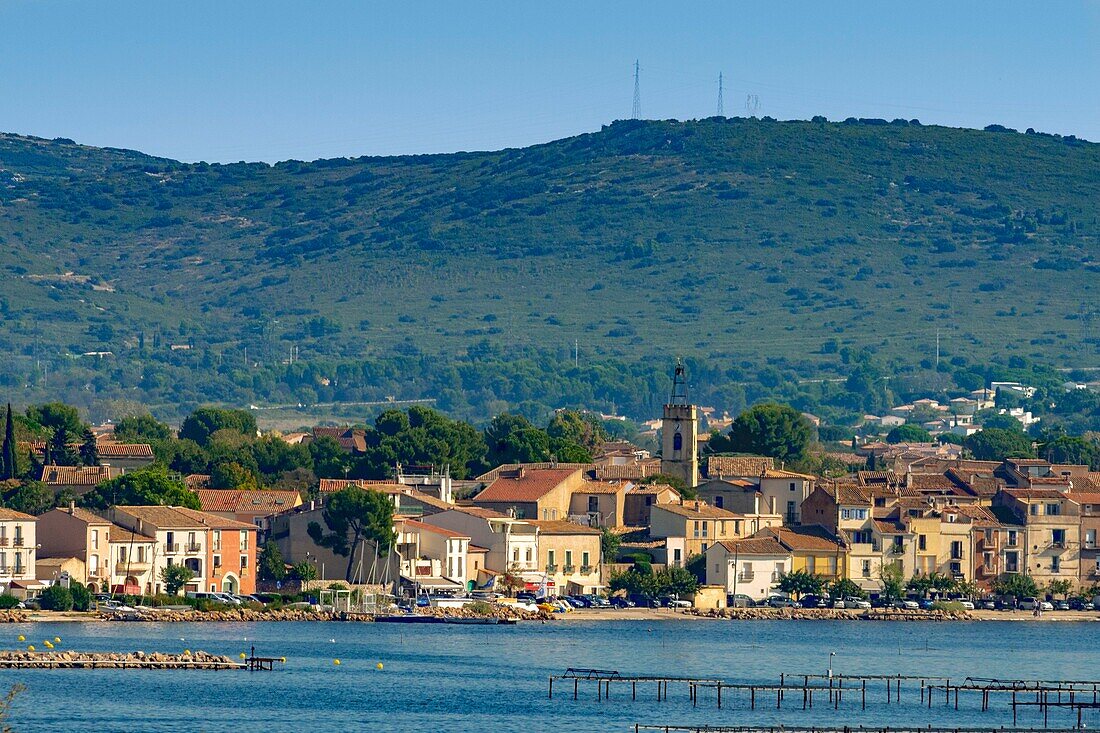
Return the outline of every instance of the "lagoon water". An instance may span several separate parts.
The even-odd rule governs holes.
[[[692,708],[685,687],[672,685],[668,701],[656,702],[653,685],[639,685],[639,700],[631,704],[629,686],[612,686],[612,701],[597,701],[594,683],[581,683],[579,701],[572,700],[572,684],[558,683],[553,700],[547,698],[548,676],[572,666],[615,669],[625,674],[691,675],[776,684],[780,673],[825,673],[832,651],[834,672],[1020,678],[1100,679],[1100,624],[1036,622],[943,623],[710,621],[574,622],[495,627],[334,623],[189,624],[77,623],[7,625],[0,632],[0,648],[20,648],[16,636],[25,634],[29,643],[62,636],[61,648],[94,651],[179,652],[186,648],[236,656],[255,643],[258,655],[287,656],[288,663],[272,672],[69,670],[0,670],[0,684],[25,683],[11,719],[19,733],[71,730],[112,731],[264,731],[270,733],[321,733],[360,730],[445,733],[633,730],[633,724],[788,725],[946,724],[963,726],[1012,725],[1007,697],[994,698],[992,712],[979,712],[979,695],[961,695],[959,713],[939,700],[930,709],[920,704],[917,683],[902,683],[903,704],[886,705],[884,688],[869,686],[867,711],[860,710],[858,693],[846,696],[838,713],[816,697],[813,711],[801,710],[801,693],[787,695],[783,710],[776,711],[774,692],[750,712],[746,694],[724,691],[722,711],[715,708],[712,691],[701,693],[698,707]],[[1051,726],[1075,724],[1075,714],[1064,710],[1051,712]],[[1042,724],[1041,714],[1034,710],[1021,714],[1020,724]],[[1100,726],[1099,712],[1085,711],[1085,722]]]

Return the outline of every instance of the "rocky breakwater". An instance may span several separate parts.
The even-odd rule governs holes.
[[[686,612],[700,617],[736,620],[871,620],[894,621],[930,621],[963,620],[972,618],[967,611],[930,610],[910,611],[898,609],[872,609],[868,610],[846,609],[823,609],[773,608],[761,607],[754,608],[690,609]]]
[[[464,618],[495,618],[509,620],[550,620],[554,618],[553,614],[545,611],[531,612],[524,609],[502,604],[498,605],[494,604],[490,609],[467,606],[460,608],[446,608],[430,607],[418,609],[417,614],[439,617]]]
[[[0,668],[38,668],[61,669],[107,668],[128,669],[197,669],[218,670],[243,669],[244,665],[230,657],[210,654],[202,651],[188,652],[177,654],[145,653],[141,651],[129,653],[112,653],[69,651],[53,651],[41,652],[29,651],[0,651]]]
[[[104,611],[99,614],[101,619],[111,621],[187,622],[254,622],[277,621],[321,621],[352,620],[350,615],[331,611],[304,609],[288,609],[256,610],[248,608],[202,611],[143,607],[130,610]]]
[[[24,623],[30,620],[28,613],[24,611],[9,609],[0,611],[0,623]]]

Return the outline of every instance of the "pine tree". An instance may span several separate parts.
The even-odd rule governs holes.
[[[0,452],[0,479],[6,480],[16,478],[18,471],[16,459],[16,441],[15,443],[12,408],[9,402],[7,407],[5,431],[3,443]]]
[[[82,438],[82,443],[79,450],[81,463],[86,466],[94,466],[99,464],[99,455],[96,437],[90,428],[86,428],[83,433]]]

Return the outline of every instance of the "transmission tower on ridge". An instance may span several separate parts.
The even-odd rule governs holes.
[[[637,59],[634,66],[634,88],[632,114],[632,119],[639,119],[641,115],[640,77],[640,71],[639,62]]]
[[[720,117],[724,115],[723,86],[723,75],[720,71],[718,81],[717,115]]]

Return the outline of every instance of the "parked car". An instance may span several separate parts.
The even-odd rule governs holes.
[[[984,610],[996,610],[997,606],[995,600],[990,598],[983,599],[978,603],[979,607]]]
[[[845,605],[846,608],[863,609],[871,609],[871,603],[867,600],[853,596],[851,596],[844,599]]]
[[[682,599],[669,599],[667,605],[670,608],[691,608],[693,604],[689,601]]]
[[[919,601],[919,607],[923,610],[932,610],[935,603],[932,599],[923,599]]]
[[[636,603],[628,598],[618,596],[610,599],[610,606],[616,608],[630,608],[635,607]]]
[[[569,601],[574,607],[583,608],[593,607],[591,601],[582,596],[568,596],[564,598]]]
[[[751,608],[756,606],[756,602],[749,596],[745,594],[734,594],[727,597],[727,603],[729,607],[736,608]]]
[[[961,605],[964,610],[970,611],[975,610],[975,604],[971,601],[967,599],[962,599],[958,601]]]
[[[1024,597],[1019,600],[1018,606],[1021,610],[1032,611],[1036,609],[1039,603],[1037,599],[1033,597]]]
[[[610,607],[610,603],[607,598],[596,595],[586,595],[585,597],[590,603],[592,607],[597,607],[606,608]]]
[[[1061,611],[1067,611],[1071,610],[1069,602],[1065,600],[1054,602],[1054,609]]]
[[[766,604],[767,605],[774,608],[796,607],[796,604],[789,598],[781,596],[772,596],[767,599]]]
[[[799,605],[803,608],[825,608],[829,607],[828,598],[810,594],[802,597],[799,602]]]
[[[1082,598],[1078,597],[1068,599],[1068,604],[1071,610],[1079,611],[1086,610],[1092,610],[1092,605]]]
[[[1043,611],[1054,611],[1054,606],[1051,602],[1047,601],[1041,601],[1039,604],[1040,609]]]

